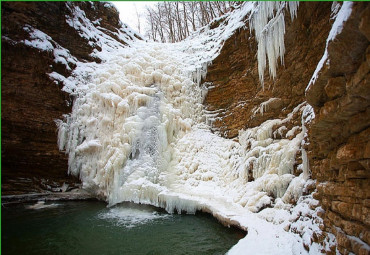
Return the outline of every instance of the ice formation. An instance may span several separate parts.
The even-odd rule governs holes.
[[[104,64],[102,68],[95,72],[95,76],[90,82],[86,84],[74,103],[72,114],[66,117],[65,122],[59,124],[59,143],[60,149],[65,149],[69,155],[69,171],[75,175],[79,174],[84,183],[85,188],[91,189],[103,197],[107,197],[111,204],[131,199],[140,202],[153,203],[151,196],[155,198],[164,186],[161,173],[166,170],[170,160],[173,148],[173,142],[191,129],[192,124],[200,121],[202,106],[202,89],[192,81],[192,77],[184,70],[182,63],[172,56],[179,55],[176,51],[169,55],[169,46],[165,48],[155,44],[148,45],[143,42],[136,42],[140,47],[125,48]],[[137,193],[142,187],[144,190],[142,195]]]
[[[71,76],[67,78],[55,72],[48,74],[51,78],[63,82],[65,91],[69,92],[74,99],[72,113],[64,116],[64,120],[57,121],[59,148],[69,154],[69,172],[80,177],[84,188],[92,192],[112,205],[125,201],[154,205],[165,208],[169,212],[180,212],[194,213],[198,210],[210,211],[214,216],[227,224],[235,224],[248,231],[248,235],[231,250],[230,255],[248,249],[263,254],[306,254],[303,244],[311,247],[310,252],[319,252],[322,247],[311,243],[311,235],[321,233],[317,226],[319,207],[311,196],[301,196],[312,182],[309,178],[309,169],[306,153],[303,148],[307,131],[305,125],[314,118],[312,108],[304,102],[296,107],[286,118],[269,120],[254,128],[240,131],[238,141],[229,140],[211,132],[202,104],[207,89],[201,85],[201,79],[205,77],[208,64],[218,55],[223,44],[236,30],[245,26],[245,21],[248,16],[257,35],[259,70],[260,78],[263,84],[263,72],[266,66],[266,53],[269,63],[270,74],[275,78],[277,58],[283,62],[284,48],[284,9],[288,7],[292,18],[296,16],[298,2],[262,2],[257,4],[249,2],[241,5],[232,12],[220,18],[224,20],[216,29],[210,29],[208,25],[183,42],[172,44],[136,41],[131,30],[125,26],[117,35],[131,47],[125,47],[96,28],[99,21],[89,21],[81,8],[69,6],[72,14],[66,17],[68,24],[78,30],[81,37],[90,38],[103,49],[92,53],[103,60],[101,64],[76,62],[76,67]],[[30,46],[52,50],[59,49],[48,36],[28,27],[31,37]],[[291,120],[294,114],[302,116],[302,124],[288,130],[285,124]],[[61,49],[54,56],[63,56],[67,62],[75,61],[66,50]],[[262,114],[268,109],[268,104],[278,99],[273,98],[262,103],[257,110]],[[302,154],[302,163],[298,164],[296,160],[298,154]],[[298,203],[294,208],[292,201]]]
[[[276,76],[277,61],[280,56],[281,64],[284,64],[285,45],[284,44],[285,26],[284,13],[285,9],[289,10],[292,20],[296,17],[299,4],[299,2],[289,1],[290,2],[276,1],[264,1],[256,3],[256,7],[252,12],[250,19],[250,29],[255,31],[256,38],[258,45],[258,49],[257,54],[259,78],[263,88],[264,82],[264,72],[267,66],[266,59],[266,54],[267,56],[269,68],[269,73],[274,80]]]

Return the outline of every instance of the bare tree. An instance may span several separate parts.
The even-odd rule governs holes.
[[[183,8],[183,18],[184,26],[185,34],[185,38],[190,34],[189,29],[187,16],[186,3],[187,2],[182,2]]]
[[[136,15],[137,16],[138,28],[139,33],[141,33],[140,24],[140,16],[138,12],[136,4],[134,4]]]
[[[172,2],[164,1],[156,4],[154,8],[147,7],[146,12],[146,22],[150,25],[147,31],[145,31],[146,35],[151,39],[155,41],[168,42],[175,42],[183,40],[192,32],[210,23],[214,19],[225,14],[232,5],[236,4],[236,2],[211,2],[213,1],[205,2],[201,1],[195,2],[176,1]]]

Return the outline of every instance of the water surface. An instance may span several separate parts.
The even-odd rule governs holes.
[[[126,203],[107,209],[105,202],[56,202],[50,203],[7,205],[2,207],[2,254],[138,254],[219,254],[224,254],[245,235],[237,229],[224,227],[210,216],[206,214],[186,215],[168,214],[162,210],[149,206]]]

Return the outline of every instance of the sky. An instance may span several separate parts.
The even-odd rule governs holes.
[[[114,2],[110,2],[115,5],[118,10],[120,14],[120,18],[122,22],[128,24],[130,27],[144,35],[145,33],[145,29],[147,26],[144,15],[146,6],[153,6],[159,2],[155,1],[112,1]],[[139,15],[140,23],[140,30],[139,32],[138,26],[138,21],[137,19],[136,8]]]

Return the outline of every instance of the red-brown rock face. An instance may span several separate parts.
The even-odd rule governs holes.
[[[89,55],[95,49],[88,40],[80,36],[77,30],[67,24],[65,15],[69,15],[71,11],[66,2],[2,2],[2,75],[1,79],[2,89],[2,114],[2,194],[19,193],[29,192],[47,188],[47,186],[60,186],[63,182],[76,183],[78,179],[73,179],[67,175],[67,157],[57,149],[57,132],[54,120],[62,118],[63,114],[69,113],[72,108],[66,104],[72,101],[68,94],[61,91],[62,84],[57,84],[51,80],[47,74],[55,71],[67,77],[72,72],[66,66],[55,61],[53,53],[49,51],[44,51],[24,45],[24,40],[30,40],[28,32],[23,28],[27,25],[39,30],[51,37],[53,41],[66,49],[80,61],[101,61]],[[101,3],[77,2],[79,3],[69,3],[69,6],[78,7],[85,12],[87,18],[92,21],[100,19],[100,25],[107,34],[118,40],[114,33],[120,28],[118,13],[114,8],[106,7]],[[74,65],[70,64],[72,70]]]
[[[314,108],[316,117],[310,128],[310,140],[309,153],[312,175],[318,181],[316,197],[320,200],[326,212],[324,220],[327,230],[335,234],[337,238],[339,251],[344,254],[351,252],[358,254],[369,254],[362,242],[370,243],[369,201],[370,197],[370,153],[370,91],[369,74],[370,64],[369,29],[370,5],[363,3],[355,3],[350,18],[345,22],[341,33],[336,36],[335,40],[329,43],[328,50],[330,64],[324,66],[316,81],[307,92],[307,100]]]
[[[218,119],[213,123],[213,127],[226,137],[231,138],[237,136],[240,129],[254,127],[269,119],[285,117],[297,105],[305,101],[304,90],[323,52],[326,38],[331,26],[330,18],[330,9],[331,3],[301,3],[298,13],[298,17],[292,23],[287,12],[285,41],[286,53],[284,59],[286,65],[281,65],[279,59],[279,66],[277,72],[277,79],[274,81],[268,77],[267,70],[265,77],[265,89],[263,90],[258,78],[257,61],[256,55],[257,47],[253,34],[251,35],[248,28],[240,31],[227,40],[220,54],[209,68],[205,82],[212,82],[214,87],[210,89],[205,100],[205,104],[208,111],[217,112]],[[267,104],[263,114],[258,113],[254,114],[256,107],[272,98],[277,98]]]
[[[253,35],[249,34],[249,29],[239,31],[226,41],[221,53],[208,69],[208,73],[205,81],[212,83],[205,101],[206,109],[214,116],[213,128],[224,136],[230,138],[236,137],[240,129],[254,127],[269,119],[282,118],[296,106],[307,100],[314,108],[316,117],[309,129],[309,155],[312,177],[317,180],[317,191],[315,195],[325,210],[323,217],[326,231],[336,234],[339,251],[345,254],[352,252],[359,254],[369,254],[364,247],[370,243],[369,201],[370,195],[369,183],[370,149],[369,75],[370,55],[369,43],[370,35],[369,24],[370,10],[368,3],[354,3],[352,13],[343,30],[328,47],[330,63],[320,74],[314,86],[305,94],[305,90],[319,61],[323,55],[327,37],[333,21],[330,19],[331,3],[306,3],[300,3],[297,18],[292,22],[286,16],[285,55],[285,65],[278,68],[277,80],[273,81],[265,77],[265,91],[259,85],[256,56],[257,48]],[[262,115],[256,110],[262,102],[266,102],[269,98],[277,98],[268,102]],[[299,116],[295,116],[289,125],[294,126],[300,121]]]

